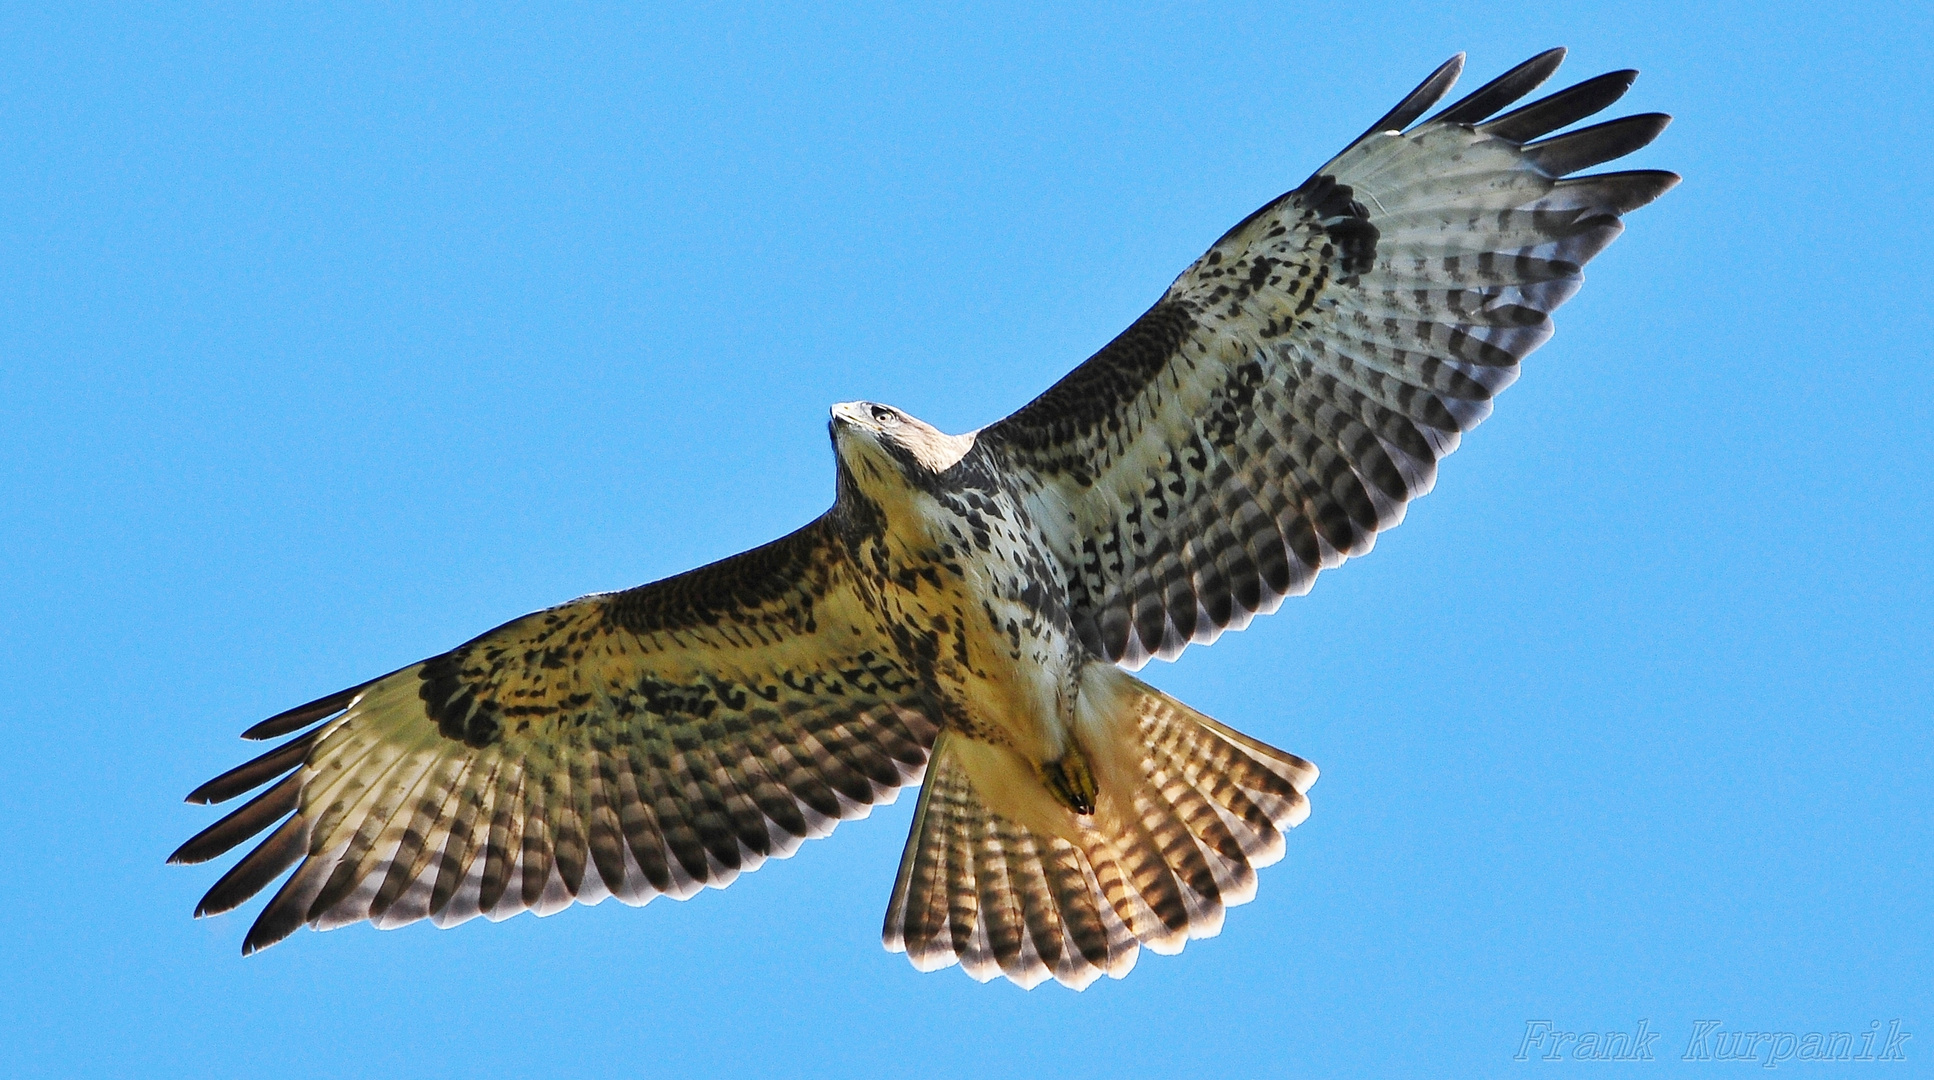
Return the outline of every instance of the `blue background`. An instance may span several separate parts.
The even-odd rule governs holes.
[[[40,1075],[1201,1076],[1496,1075],[1554,1068],[1512,1061],[1529,1019],[1571,1030],[1659,1030],[1654,1071],[1671,1072],[1696,1019],[1757,1031],[1852,1030],[1900,1017],[1910,1062],[1934,1059],[1930,595],[1930,43],[1926,8],[1681,4],[1203,5],[1088,12],[942,7],[420,14],[357,6],[28,10],[0,14],[0,790],[0,1066]],[[877,941],[912,797],[718,894],[436,930],[306,932],[250,960],[236,954],[254,910],[196,923],[188,914],[219,868],[165,868],[167,852],[215,816],[180,796],[252,751],[234,735],[260,717],[448,647],[509,617],[589,591],[629,586],[746,548],[807,521],[831,500],[825,406],[860,396],[895,403],[951,431],[981,426],[1020,405],[1128,323],[1225,227],[1313,170],[1454,50],[1472,50],[1466,89],[1550,44],[1574,47],[1555,87],[1618,66],[1646,73],[1619,111],[1672,111],[1678,123],[1630,162],[1687,176],[1599,260],[1547,346],[1398,530],[1273,618],[1147,675],[1188,702],[1322,765],[1312,816],[1222,934],[1079,995],[916,972]]]

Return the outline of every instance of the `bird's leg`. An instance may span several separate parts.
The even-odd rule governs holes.
[[[1080,749],[1071,743],[1061,758],[1041,765],[1040,775],[1049,792],[1061,803],[1080,815],[1090,815],[1094,812],[1097,789],[1091,769]]]

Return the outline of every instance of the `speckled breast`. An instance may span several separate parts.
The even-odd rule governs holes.
[[[997,482],[911,492],[906,505],[888,509],[887,573],[882,597],[891,623],[902,627],[918,667],[929,673],[947,725],[972,738],[1009,747],[1037,762],[1059,758],[1072,716],[1077,673],[1087,654],[1073,633],[1060,567],[1042,550],[1026,512]]]

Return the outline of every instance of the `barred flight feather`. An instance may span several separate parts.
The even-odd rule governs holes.
[[[1257,211],[1218,241],[1135,325],[1027,407],[980,433],[976,446],[1020,486],[1069,575],[1076,628],[1090,649],[1132,668],[1235,629],[1309,588],[1318,572],[1367,551],[1435,481],[1437,463],[1489,414],[1494,397],[1515,379],[1520,361],[1551,336],[1550,313],[1577,291],[1581,267],[1620,234],[1619,216],[1659,196],[1678,180],[1671,173],[1631,172],[1564,178],[1647,145],[1669,119],[1643,113],[1552,137],[1552,132],[1611,105],[1631,86],[1635,72],[1612,72],[1488,120],[1544,82],[1564,57],[1554,49],[1531,59],[1410,130],[1403,130],[1447,92],[1463,61],[1455,57],[1307,182]]]
[[[902,668],[878,616],[855,596],[850,556],[824,519],[772,546],[632,592],[593,596],[514,621],[446,654],[258,724],[251,734],[312,730],[197,789],[195,801],[222,801],[269,782],[274,786],[181,846],[170,861],[203,862],[273,827],[273,833],[210,889],[197,914],[231,910],[295,865],[246,938],[245,952],[272,944],[304,924],[325,929],[365,920],[385,929],[429,918],[444,927],[481,915],[494,919],[615,898],[631,905],[719,886],[893,797],[899,786],[920,780],[937,725],[917,677]],[[748,605],[695,612],[691,597],[712,581],[735,577]]]

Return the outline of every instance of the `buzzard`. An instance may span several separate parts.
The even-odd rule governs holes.
[[[925,780],[886,916],[883,941],[925,971],[958,963],[974,978],[1081,986],[1131,969],[1142,945],[1164,954],[1218,930],[1307,813],[1315,766],[1220,724],[1129,674],[1271,611],[1392,526],[1552,329],[1551,313],[1581,286],[1581,266],[1622,232],[1621,217],[1677,183],[1667,171],[1579,172],[1649,144],[1669,117],[1640,114],[1552,136],[1619,99],[1637,73],[1613,71],[1498,116],[1554,73],[1563,50],[1542,53],[1419,124],[1460,73],[1462,55],[1447,62],[1316,174],[1231,228],[1122,334],[1019,412],[970,434],[948,435],[889,405],[852,401],[831,408],[837,498],[817,521],[757,549],[636,589],[588,596],[516,619],[444,653],[262,721],[245,738],[294,738],[194,790],[190,803],[220,803],[266,784],[265,791],[181,846],[170,861],[198,864],[268,832],[200,901],[197,916],[230,911],[293,868],[244,938],[244,954],[275,944],[300,927],[499,919],[615,897],[631,905],[723,885]]]

